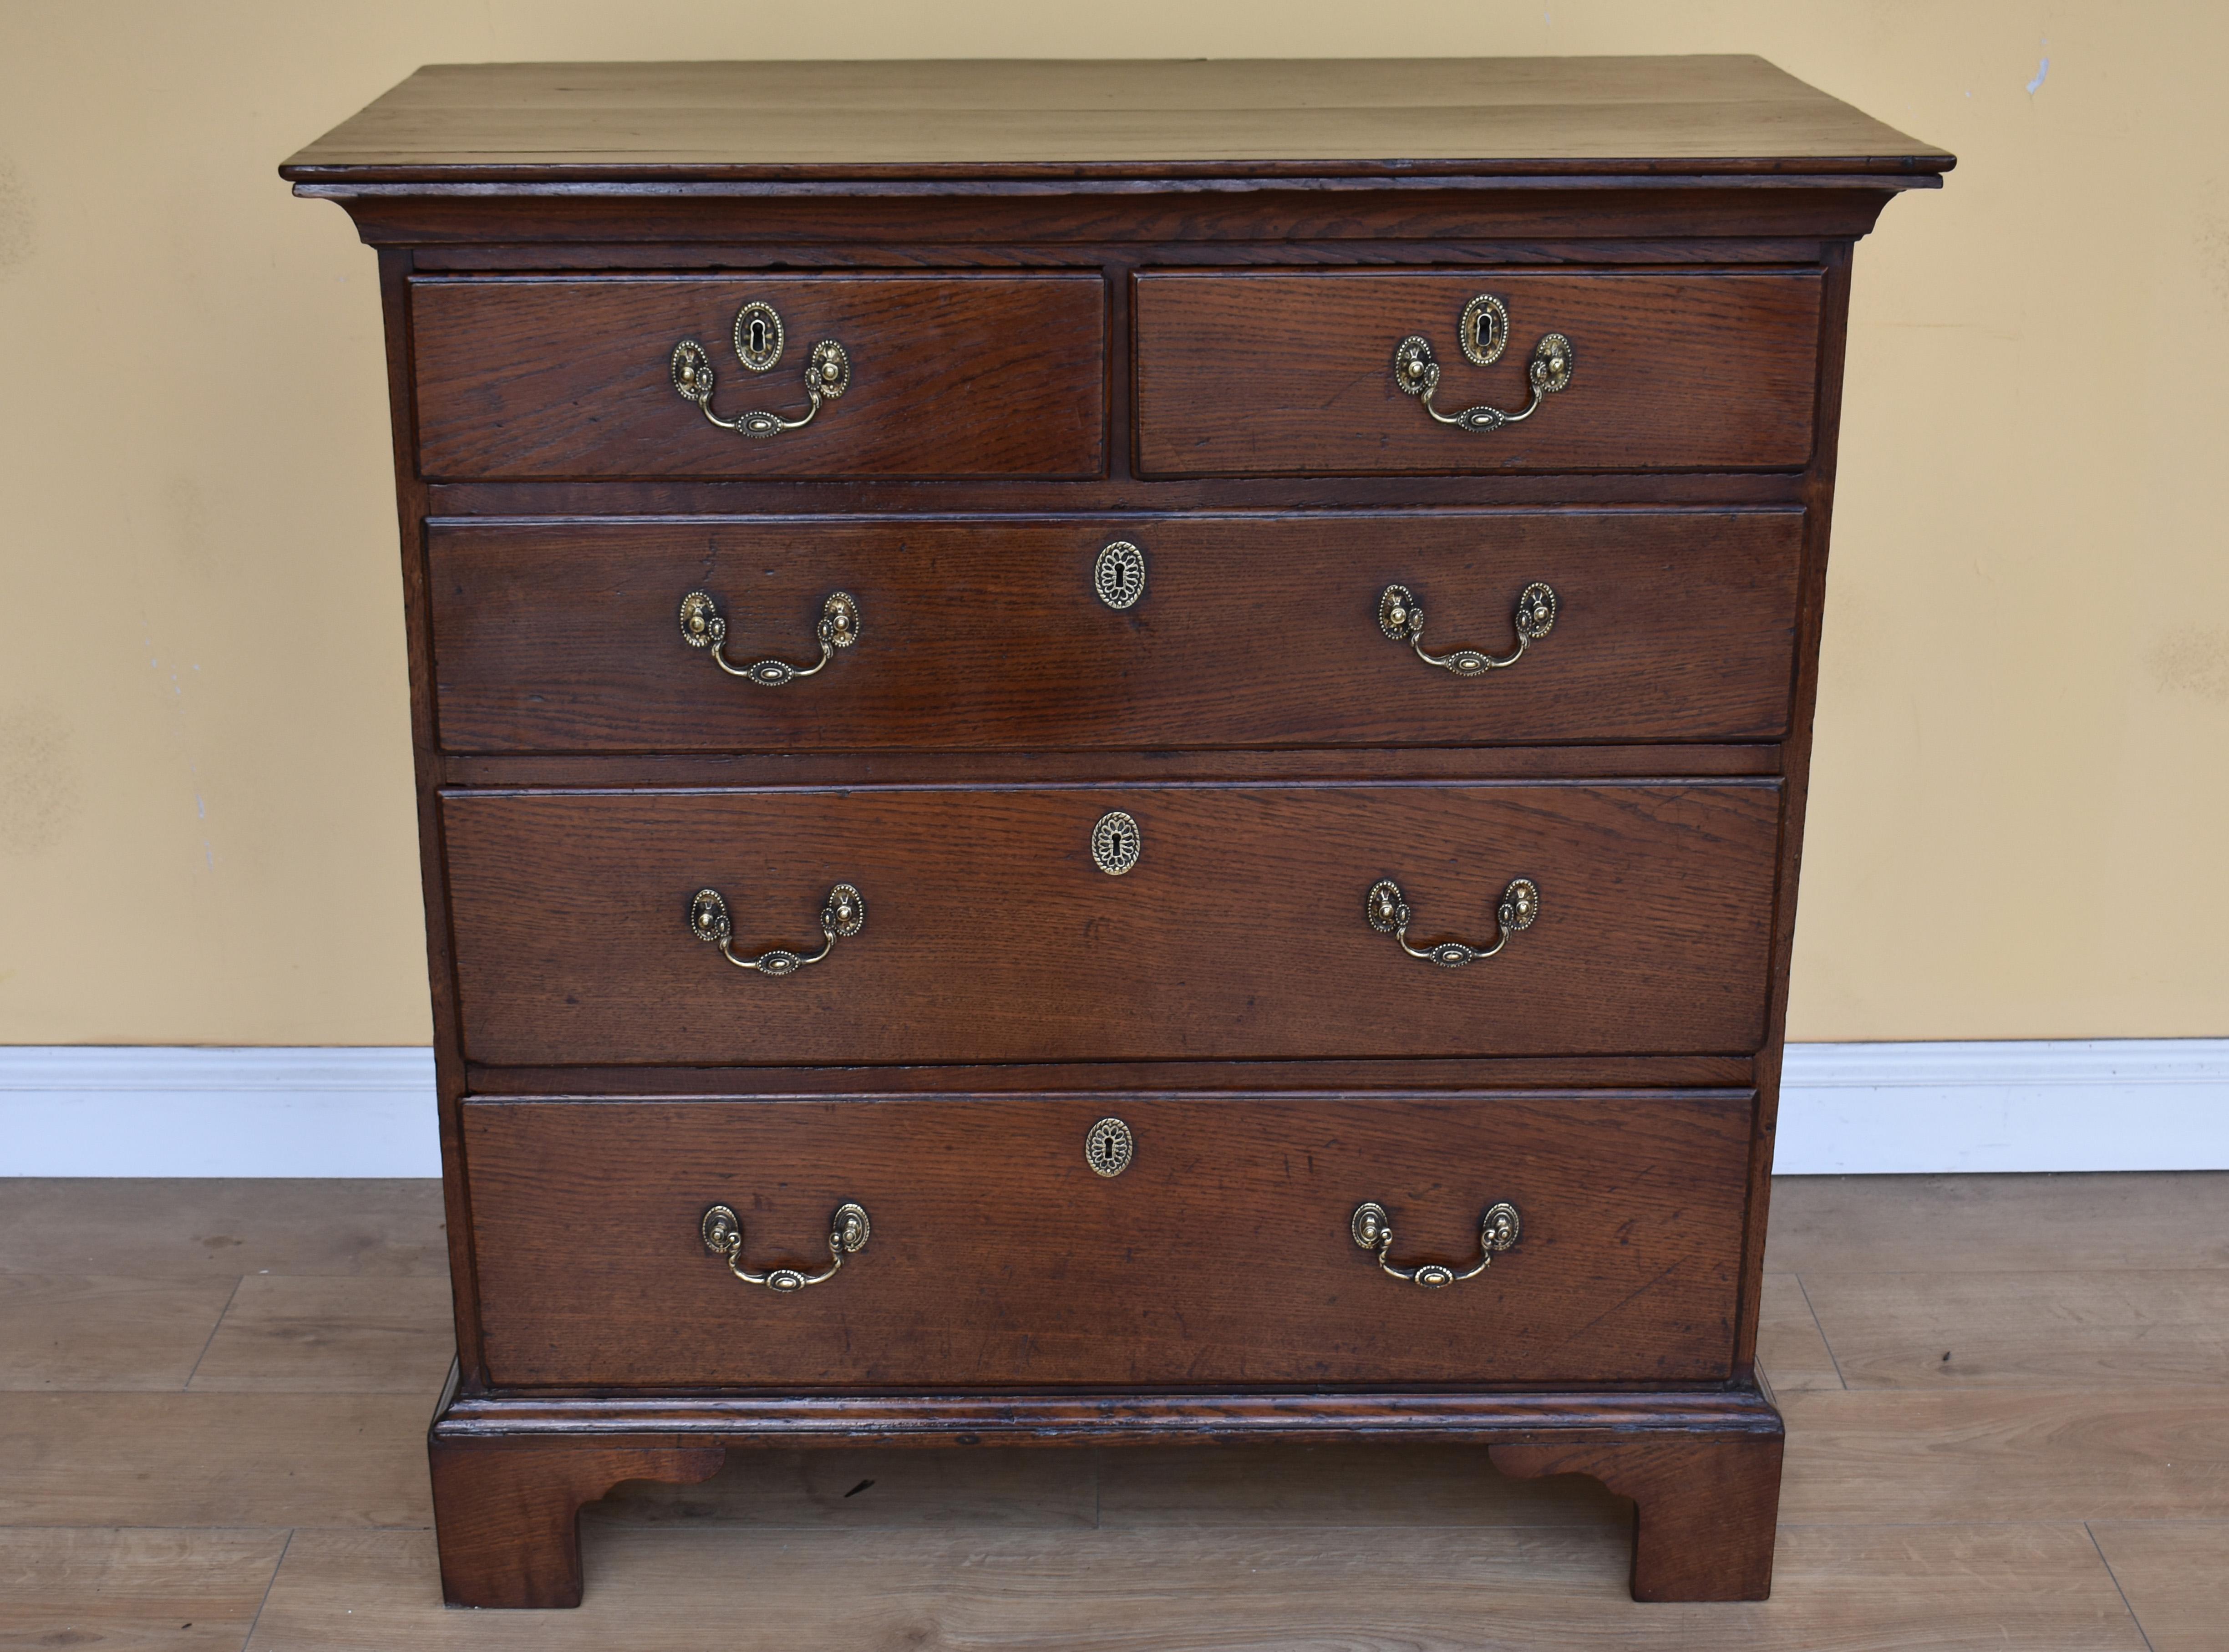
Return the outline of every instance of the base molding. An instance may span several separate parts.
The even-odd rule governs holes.
[[[941,1445],[1367,1441],[1429,1437],[1452,1443],[1612,1442],[1653,1437],[1744,1435],[1779,1438],[1783,1430],[1778,1410],[1759,1389],[1631,1392],[1386,1392],[1095,1393],[1071,1390],[1038,1393],[615,1395],[569,1397],[455,1395],[432,1425],[434,1440],[625,1438],[660,1445],[701,1441],[731,1446],[882,1443]]]
[[[454,1372],[427,1438],[445,1596],[453,1605],[536,1609],[578,1605],[583,1593],[576,1514],[623,1479],[698,1482],[717,1472],[732,1450],[850,1444],[1057,1445],[1434,1441],[1484,1445],[1493,1465],[1517,1477],[1585,1474],[1635,1503],[1633,1597],[1641,1601],[1762,1599],[1769,1593],[1784,1428],[1769,1394],[1758,1388],[1648,1392],[1094,1392],[880,1394],[461,1395]]]

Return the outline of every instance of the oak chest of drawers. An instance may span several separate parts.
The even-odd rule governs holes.
[[[755,1443],[1443,1439],[1517,1475],[1590,1474],[1635,1501],[1637,1598],[1758,1597],[1769,1588],[1783,1430],[1753,1359],[1853,247],[1895,191],[1937,183],[1951,160],[1750,59],[1330,63],[524,66],[426,69],[285,167],[298,192],[341,202],[378,253],[384,296],[459,1363],[430,1435],[445,1588],[462,1604],[577,1602],[576,1509],[625,1478],[700,1479]]]

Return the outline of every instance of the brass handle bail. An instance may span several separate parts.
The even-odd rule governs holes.
[[[1395,1265],[1389,1258],[1395,1235],[1385,1207],[1373,1201],[1359,1205],[1351,1217],[1350,1233],[1357,1247],[1375,1254],[1381,1270],[1391,1277],[1432,1290],[1474,1277],[1490,1265],[1493,1257],[1516,1245],[1522,1225],[1516,1206],[1507,1202],[1496,1202],[1487,1210],[1481,1222],[1480,1259],[1461,1272],[1442,1263],[1422,1263],[1410,1268]]]
[[[838,651],[851,648],[860,638],[861,617],[858,601],[845,591],[834,591],[825,600],[816,631],[820,659],[810,665],[796,665],[772,658],[740,666],[727,658],[723,651],[728,628],[714,599],[707,591],[691,591],[681,601],[678,620],[682,638],[692,649],[710,649],[713,661],[726,674],[744,678],[760,685],[772,687],[815,675],[824,669]]]
[[[1406,955],[1452,969],[1500,954],[1515,934],[1531,927],[1539,914],[1541,896],[1536,883],[1520,877],[1509,883],[1496,911],[1500,932],[1491,946],[1481,948],[1449,939],[1421,948],[1410,943],[1407,934],[1414,916],[1397,883],[1388,877],[1373,884],[1366,896],[1365,917],[1371,928],[1378,933],[1393,935]]]
[[[700,1219],[699,1234],[707,1250],[725,1261],[734,1276],[745,1283],[761,1285],[780,1294],[793,1294],[807,1287],[825,1282],[840,1270],[845,1257],[864,1250],[872,1231],[868,1214],[858,1202],[840,1204],[832,1216],[827,1241],[831,1261],[826,1270],[811,1276],[795,1269],[778,1268],[761,1272],[749,1271],[742,1263],[743,1225],[736,1211],[723,1205],[712,1205]]]
[[[755,957],[739,956],[732,948],[732,926],[725,901],[718,890],[700,889],[691,899],[689,916],[690,932],[700,942],[717,946],[722,955],[736,967],[772,976],[784,976],[827,958],[838,939],[856,936],[864,926],[864,903],[858,888],[848,883],[839,883],[830,890],[819,916],[824,945],[818,952],[806,955],[780,948]]]
[[[1575,363],[1572,342],[1562,333],[1550,332],[1536,344],[1526,373],[1532,397],[1523,410],[1513,413],[1486,405],[1474,406],[1454,414],[1442,413],[1433,403],[1442,375],[1429,340],[1411,334],[1398,344],[1392,363],[1396,386],[1406,395],[1420,398],[1426,411],[1436,422],[1475,433],[1488,433],[1531,418],[1546,397],[1569,387]],[[1459,341],[1466,357],[1477,366],[1487,366],[1499,358],[1506,345],[1511,327],[1506,305],[1495,295],[1481,292],[1468,303],[1459,322]]]
[[[1532,643],[1546,636],[1555,624],[1559,602],[1555,590],[1545,582],[1535,582],[1526,586],[1518,599],[1513,618],[1517,646],[1508,655],[1493,656],[1472,648],[1458,648],[1441,656],[1427,652],[1422,643],[1425,616],[1421,601],[1405,586],[1390,583],[1381,594],[1376,612],[1381,633],[1391,641],[1406,642],[1422,662],[1467,678],[1515,665]]]
[[[850,385],[849,357],[840,343],[822,339],[812,347],[805,369],[805,384],[810,405],[802,416],[792,418],[770,411],[745,411],[728,419],[716,415],[710,405],[716,378],[707,350],[698,341],[688,337],[676,344],[670,359],[670,376],[674,389],[684,400],[696,405],[710,424],[752,439],[766,440],[812,423],[824,402],[840,399]],[[757,374],[769,371],[780,358],[786,336],[780,316],[770,305],[752,301],[739,310],[731,331],[736,353],[747,370]]]

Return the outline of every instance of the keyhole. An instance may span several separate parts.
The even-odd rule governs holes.
[[[755,356],[763,354],[767,347],[767,325],[762,318],[755,318],[750,325],[750,353]]]

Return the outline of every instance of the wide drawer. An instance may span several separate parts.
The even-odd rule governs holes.
[[[993,522],[873,519],[433,525],[428,536],[440,740],[465,752],[1163,748],[1178,730],[1187,746],[1405,745],[1775,738],[1785,732],[1791,692],[1802,512],[1763,511],[1421,513]],[[1420,646],[1441,659],[1470,648],[1513,665],[1474,674],[1427,664],[1381,627],[1380,600],[1397,583],[1429,608]],[[725,672],[679,617],[685,596],[710,595],[727,631],[719,654],[734,672],[767,659],[817,670],[810,679],[763,684]],[[831,653],[815,636],[828,599],[839,588],[857,602],[856,641]],[[1521,595],[1538,582],[1552,593],[1552,627],[1533,642],[1519,636],[1514,616]]]
[[[1311,1098],[1169,1095],[783,1101],[468,1102],[464,1126],[487,1368],[496,1384],[732,1386],[1700,1382],[1730,1372],[1753,1096],[1744,1093]],[[866,1244],[821,1282],[785,1292],[740,1281],[700,1237],[706,1212],[724,1204],[740,1218],[743,1271],[825,1273],[832,1216],[847,1201],[866,1212]],[[1380,1205],[1395,1231],[1384,1263],[1466,1270],[1480,1261],[1482,1220],[1497,1203],[1517,1212],[1517,1240],[1474,1276],[1435,1289],[1388,1276],[1352,1232],[1363,1203]],[[1131,1164],[1110,1178],[1086,1165],[1087,1133],[1108,1115],[1129,1127]]]
[[[1137,458],[1141,474],[1164,476],[1798,467],[1808,462],[1813,446],[1822,283],[1816,273],[1476,272],[1420,273],[1154,273],[1136,277]],[[1568,341],[1569,382],[1523,421],[1482,431],[1441,424],[1397,382],[1396,353],[1410,336],[1426,339],[1441,376],[1432,405],[1450,416],[1477,406],[1523,413],[1536,344],[1552,333]],[[1467,308],[1481,294],[1500,299],[1510,320],[1506,347],[1488,366],[1474,366],[1459,344]]]
[[[1776,781],[1711,783],[910,787],[702,792],[447,793],[440,802],[464,1045],[469,1059],[489,1064],[824,1064],[1179,1058],[1724,1053],[1755,1050],[1763,1033],[1779,799]],[[723,897],[737,957],[819,950],[825,897],[841,883],[864,897],[864,925],[818,962],[778,976],[736,967],[691,930],[692,896],[710,888]],[[1405,954],[1397,935],[1373,929],[1365,897],[1384,878],[1396,879],[1415,914],[1409,942],[1493,944],[1512,881],[1534,884],[1539,916],[1497,955],[1452,968]],[[1097,849],[1137,851],[1127,873],[1100,871]]]
[[[786,275],[778,277],[420,278],[409,285],[420,467],[429,479],[800,477],[1088,477],[1102,471],[1106,288],[1096,274]],[[696,340],[713,376],[709,410],[730,421],[748,409],[813,421],[762,440],[715,426],[677,389],[676,348]],[[814,402],[806,387],[823,340],[839,344],[845,358],[839,396]],[[772,325],[758,306],[780,323],[779,357],[761,372],[746,370],[742,350],[776,344]]]

